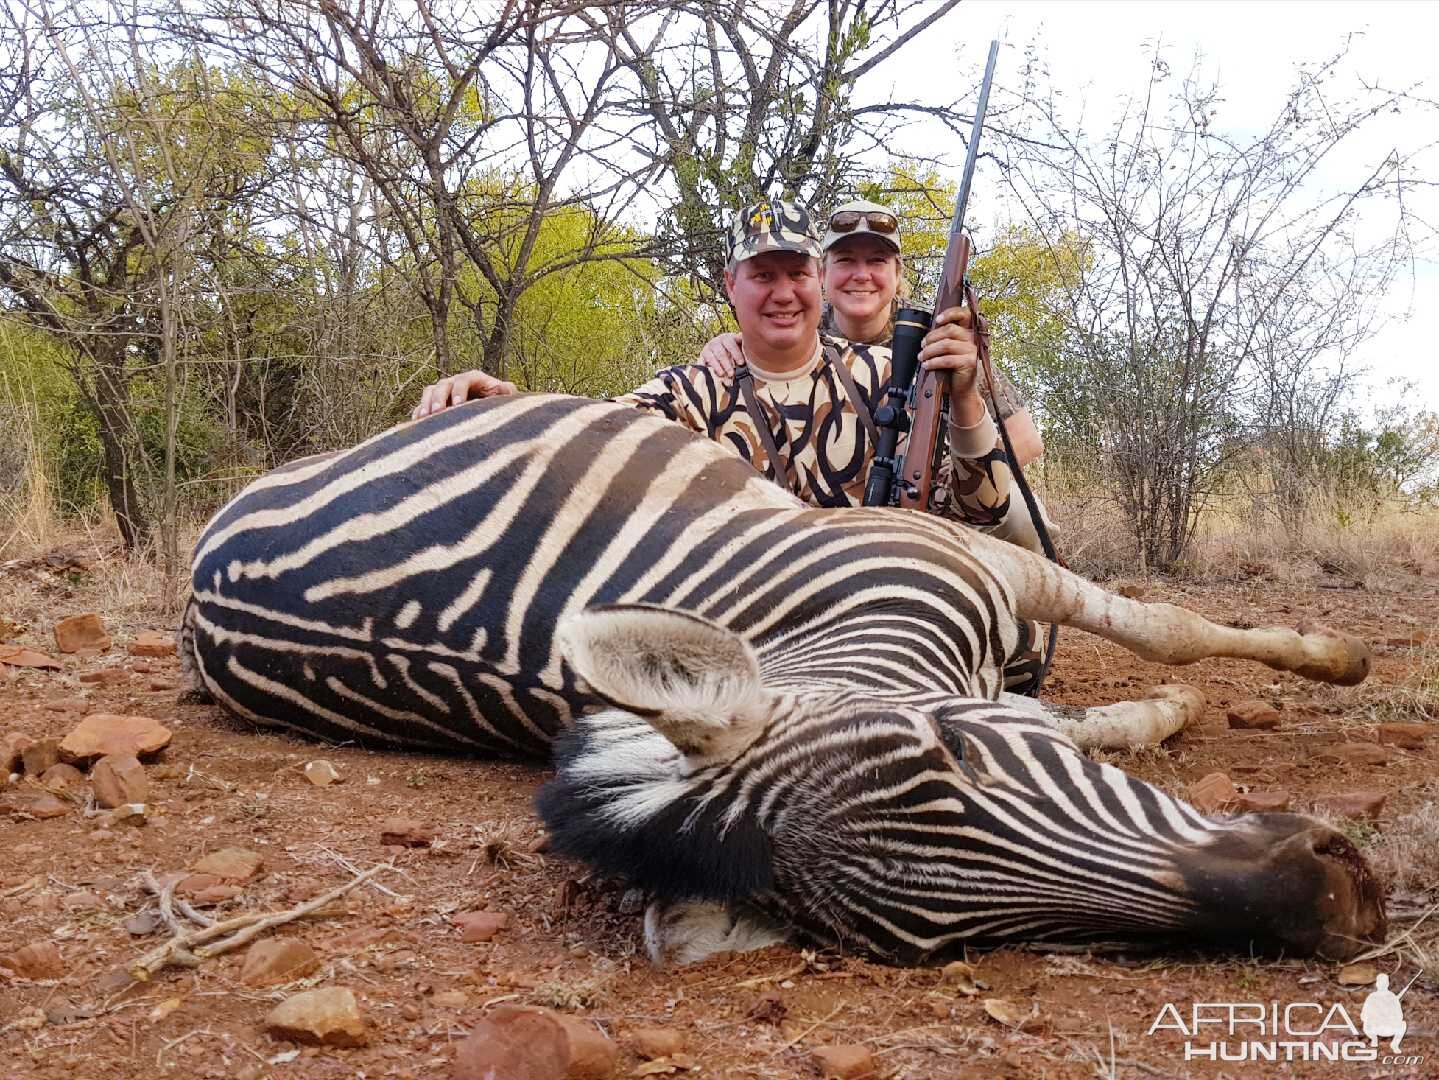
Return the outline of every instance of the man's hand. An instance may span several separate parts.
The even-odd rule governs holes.
[[[717,377],[726,380],[732,378],[738,365],[744,362],[740,335],[733,333],[724,333],[716,336],[706,343],[701,352],[700,359],[704,366]]]
[[[497,379],[479,370],[471,370],[440,380],[424,389],[419,405],[412,411],[412,419],[418,419],[471,399],[514,394],[518,392],[515,384]]]
[[[967,307],[955,306],[938,313],[931,329],[923,340],[919,358],[925,369],[950,372],[951,423],[968,428],[980,421],[986,409],[977,389],[978,361],[977,339],[971,327],[971,317]]]

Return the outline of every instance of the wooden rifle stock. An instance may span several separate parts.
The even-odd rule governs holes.
[[[947,371],[922,370],[917,375],[911,395],[911,423],[899,489],[899,505],[903,508],[929,510],[935,477],[945,450],[943,436],[947,423],[950,376]],[[948,244],[936,305],[936,314],[968,300],[970,305],[972,324],[978,332],[981,328],[976,299],[965,284],[972,247],[967,234],[961,232]],[[981,363],[987,361],[988,334],[980,334]]]

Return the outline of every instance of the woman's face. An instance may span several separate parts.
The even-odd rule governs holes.
[[[863,233],[840,241],[831,247],[824,258],[822,280],[825,295],[840,320],[845,323],[858,324],[874,321],[882,311],[886,318],[899,284],[899,260],[891,247],[871,235]]]

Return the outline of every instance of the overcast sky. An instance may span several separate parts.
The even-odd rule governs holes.
[[[999,81],[1018,70],[1024,45],[1037,40],[1056,80],[1085,100],[1091,131],[1114,116],[1119,99],[1144,87],[1148,72],[1147,45],[1159,39],[1171,47],[1169,58],[1174,67],[1186,66],[1198,48],[1221,81],[1226,101],[1217,124],[1229,130],[1243,130],[1250,115],[1258,125],[1275,115],[1298,64],[1328,57],[1354,35],[1343,84],[1358,89],[1358,79],[1393,89],[1422,83],[1425,96],[1439,99],[1439,65],[1433,44],[1439,30],[1439,5],[1418,0],[1407,2],[1322,3],[1275,0],[1269,2],[1069,0],[968,0],[901,52],[898,59],[877,70],[871,91],[889,87],[895,100],[940,102],[964,86],[981,63],[991,36],[1002,40]],[[1439,408],[1439,249],[1431,237],[1413,281],[1406,278],[1383,299],[1389,323],[1355,358],[1369,371],[1375,401],[1395,396],[1384,384],[1395,376],[1415,380],[1424,408]],[[1412,152],[1439,139],[1439,111],[1414,109],[1378,119],[1371,133],[1334,166],[1328,180],[1343,181],[1346,167],[1363,178],[1392,148]],[[1432,226],[1439,225],[1439,188],[1416,193],[1409,205]],[[1439,154],[1430,149],[1426,179],[1439,181]],[[987,200],[991,216],[1003,216],[995,199]],[[954,88],[944,89],[948,72],[954,72]]]

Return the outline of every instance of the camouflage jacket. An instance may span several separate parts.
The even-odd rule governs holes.
[[[822,337],[823,350],[811,367],[786,380],[754,379],[755,399],[773,436],[776,448],[793,465],[795,484],[786,484],[774,462],[769,461],[756,427],[733,380],[721,380],[700,364],[665,368],[646,384],[614,400],[657,412],[727,446],[809,504],[821,507],[860,506],[874,447],[852,401],[830,365],[845,363],[871,416],[889,376],[890,349],[875,345],[852,344],[839,337]],[[960,523],[989,530],[999,527],[1011,510],[1009,466],[1002,450],[993,448],[979,457],[956,459],[945,453],[934,497],[934,511]]]

